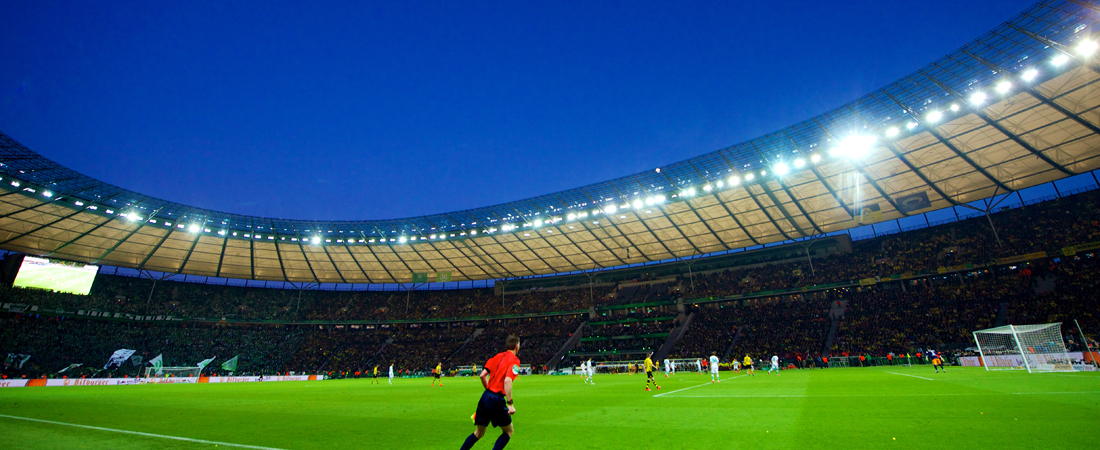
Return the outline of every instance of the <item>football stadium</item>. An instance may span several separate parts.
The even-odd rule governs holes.
[[[0,426],[5,448],[490,448],[891,448],[1091,448],[1100,438],[1100,309],[1100,4],[1087,0],[1052,0],[1037,3],[956,50],[879,89],[787,127],[678,162],[652,161],[652,170],[502,204],[395,219],[363,220],[284,219],[220,211],[150,196],[97,179],[53,160],[0,131]]]

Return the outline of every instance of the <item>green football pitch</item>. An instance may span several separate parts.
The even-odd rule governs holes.
[[[24,265],[20,270],[15,281],[15,285],[86,295],[94,281],[97,272],[85,272],[75,268],[64,266],[36,265]]]
[[[516,432],[508,449],[585,448],[900,448],[1094,448],[1100,437],[1100,373],[1030,374],[1014,371],[989,372],[974,368],[952,368],[947,374],[936,374],[927,366],[784,371],[779,377],[758,371],[754,377],[725,373],[721,383],[711,384],[706,376],[689,372],[657,378],[663,389],[645,393],[643,375],[596,375],[596,385],[586,385],[576,376],[525,376],[515,382]],[[396,379],[393,384],[371,385],[369,379],[227,384],[0,388],[0,447],[33,449],[78,448],[188,448],[235,447],[292,449],[371,448],[458,448],[473,428],[470,418],[482,389],[475,378],[448,378],[444,387],[430,387],[431,379]],[[491,449],[499,431],[491,430],[474,448]]]

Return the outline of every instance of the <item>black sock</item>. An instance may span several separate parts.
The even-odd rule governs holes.
[[[461,450],[470,450],[473,446],[479,439],[475,434],[470,434],[466,439],[464,443],[461,448]]]
[[[493,450],[503,450],[505,446],[506,446],[510,439],[510,435],[506,433],[502,433],[500,437],[496,441],[494,445]]]

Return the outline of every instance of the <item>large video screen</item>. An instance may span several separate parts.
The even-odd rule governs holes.
[[[88,295],[100,266],[79,263],[26,256],[21,265],[14,282],[14,287],[23,287],[36,288],[82,295]]]

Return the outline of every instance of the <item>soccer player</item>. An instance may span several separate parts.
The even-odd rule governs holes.
[[[435,387],[435,381],[439,379],[439,386],[441,387],[443,386],[441,377],[442,373],[442,366],[440,361],[432,372],[434,376],[432,383],[432,387]]]
[[[775,375],[779,376],[780,369],[779,366],[779,359],[777,355],[773,355],[771,358],[771,365],[769,369],[768,370],[769,373],[773,371],[774,370],[775,371]]]
[[[502,433],[495,443],[493,449],[502,450],[507,445],[514,430],[511,415],[515,413],[512,394],[514,380],[519,374],[520,361],[518,355],[521,340],[515,335],[509,335],[506,339],[506,351],[499,353],[488,360],[480,374],[481,381],[485,389],[478,404],[474,417],[475,432],[466,438],[460,450],[469,450],[485,433],[489,424],[501,428]]]
[[[740,368],[740,363],[735,360],[730,363],[732,368],[734,372],[739,374]]]
[[[666,378],[669,378],[670,376],[671,365],[669,359],[665,358],[663,361],[664,366],[664,370]]]
[[[392,362],[389,366],[389,374],[388,372],[389,378],[389,384],[393,385],[392,384],[392,381],[394,377],[394,371]]]
[[[697,373],[702,374],[702,362],[701,358],[697,358],[696,364],[697,368]]]
[[[372,379],[371,385],[376,383],[380,384],[380,380],[378,380],[379,370],[377,365],[376,364],[373,368]]]
[[[656,383],[652,372],[658,368],[653,362],[651,358],[654,352],[648,352],[644,363],[647,379],[645,391],[649,391],[651,390],[649,386],[651,382],[658,391],[661,387]]]
[[[587,375],[587,382],[594,385],[593,374],[594,376],[594,369],[592,366],[592,362],[590,357],[584,364]]]
[[[720,361],[718,357],[716,356],[716,352],[712,352],[712,354],[709,358],[709,364],[711,379],[712,383],[720,382],[719,373],[719,367]]]
[[[748,375],[754,376],[754,365],[752,359],[747,353],[744,358],[743,366],[744,366]]]
[[[942,363],[942,355],[936,353],[932,360],[933,365],[936,370],[936,373],[939,373],[941,369],[945,374],[946,371]]]

